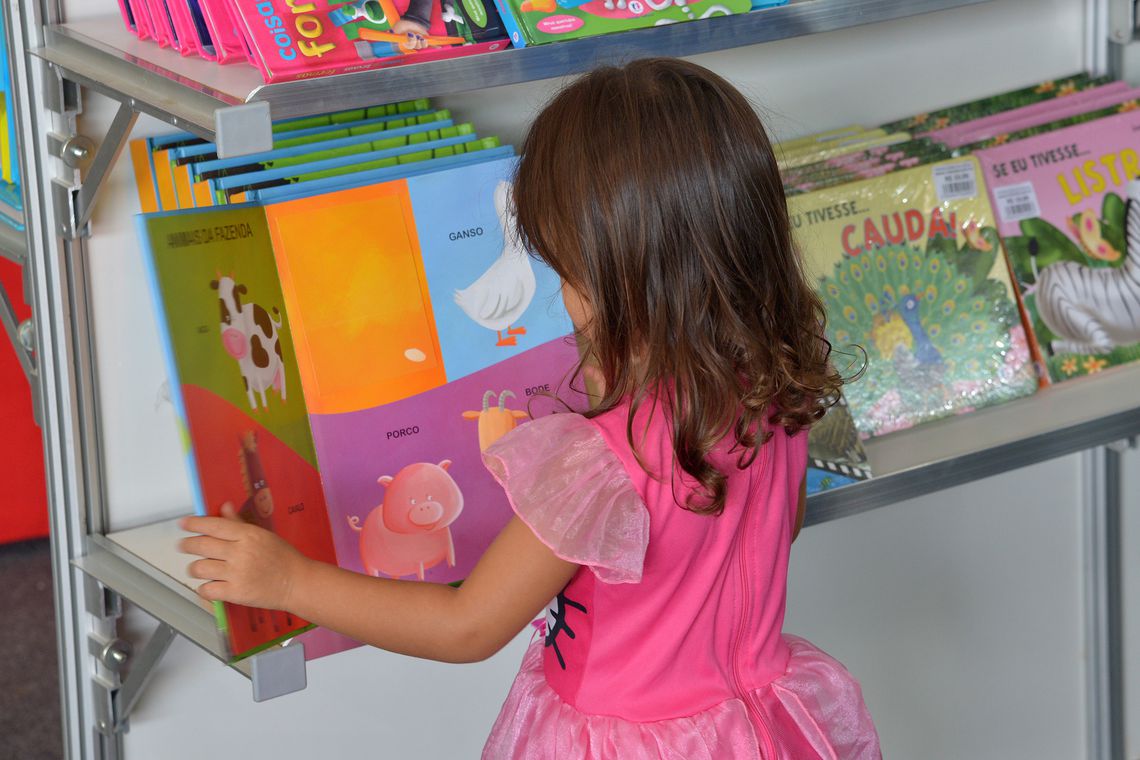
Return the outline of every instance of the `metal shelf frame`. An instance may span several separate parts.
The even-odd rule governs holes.
[[[223,150],[233,142],[250,143],[247,152],[266,149],[270,140],[270,120],[501,86],[580,73],[601,63],[615,63],[649,55],[685,56],[826,32],[985,2],[980,0],[795,0],[791,4],[737,16],[682,23],[604,36],[452,59],[294,82],[264,84],[254,68],[240,65],[222,66],[182,57],[177,53],[134,38],[116,17],[85,21],[82,25],[50,25],[44,32],[44,45],[32,51],[69,79],[165,121],[219,143]],[[250,114],[234,110],[237,106],[267,102],[268,108]]]
[[[48,481],[67,757],[106,760],[120,759],[130,711],[174,635],[181,635],[218,659],[226,658],[211,613],[200,605],[190,590],[106,534],[109,523],[104,484],[94,339],[88,301],[86,225],[104,177],[117,158],[139,112],[218,142],[223,155],[260,150],[270,139],[270,120],[398,100],[467,91],[574,74],[596,65],[647,55],[690,55],[825,32],[975,4],[987,0],[794,0],[790,5],[749,14],[557,44],[301,82],[264,85],[253,68],[209,65],[134,39],[115,17],[67,26],[56,1],[0,0],[8,17],[27,186],[27,235],[19,239],[0,227],[0,252],[25,262],[35,324],[14,326],[34,365]],[[1090,652],[1090,758],[1116,758],[1122,731],[1118,715],[1120,646],[1119,554],[1112,528],[1119,513],[1119,444],[1140,435],[1140,367],[1124,367],[1008,404],[877,439],[867,447],[876,479],[809,498],[808,524],[820,524],[1073,452],[1089,450],[1089,471],[1099,473],[1090,501],[1099,506],[1086,525],[1090,607],[1086,612]],[[1136,51],[1133,0],[1086,0],[1092,67],[1125,76]],[[97,151],[86,148],[76,126],[85,91],[117,100],[121,107]],[[124,599],[158,620],[152,642],[135,656],[117,636]],[[257,686],[259,668],[273,672],[272,652],[233,666]]]

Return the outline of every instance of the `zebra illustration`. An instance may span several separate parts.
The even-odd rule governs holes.
[[[1053,353],[1100,354],[1110,353],[1115,347],[1140,342],[1140,181],[1134,180],[1129,183],[1126,216],[1126,260],[1117,268],[1093,268],[1071,261],[1062,261],[1046,267],[1039,273],[1035,289],[1037,310],[1043,322],[1059,339],[1051,342]]]

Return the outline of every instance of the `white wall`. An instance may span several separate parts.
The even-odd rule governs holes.
[[[1075,758],[1083,756],[1078,475],[1074,457],[806,531],[793,555],[789,628],[831,650],[862,679],[889,758]],[[477,666],[441,666],[371,651],[358,651],[310,664],[308,691],[258,706],[250,702],[248,683],[184,642],[175,643],[135,714],[126,743],[129,758],[336,757],[359,753],[376,757],[427,758],[474,757],[520,658],[524,635],[496,659]],[[981,6],[904,21],[697,57],[741,86],[760,103],[774,132],[784,136],[855,122],[871,123],[1080,70],[1084,65],[1083,0],[998,0]],[[144,280],[129,215],[138,210],[127,160],[117,166],[95,216],[90,247],[112,522],[118,529],[182,512],[189,500],[170,408],[157,402],[163,376],[157,338],[149,322],[138,318]],[[542,82],[444,98],[440,101],[488,133],[515,140],[556,83]],[[87,134],[98,135],[113,109],[92,95],[84,121]],[[114,11],[105,0],[67,0],[69,19]],[[1140,757],[1140,717],[1133,709],[1132,757]],[[163,131],[163,126],[143,118],[135,134]]]
[[[1085,756],[1080,499],[1082,483],[1078,454],[853,517],[808,528],[793,548],[786,631],[803,634],[842,661],[860,679],[887,758],[999,760],[1072,760]]]

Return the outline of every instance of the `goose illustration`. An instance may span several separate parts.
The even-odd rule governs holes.
[[[471,285],[454,293],[454,301],[474,322],[498,334],[497,347],[517,345],[517,336],[526,334],[525,326],[513,326],[529,306],[536,292],[536,278],[528,255],[518,238],[510,205],[511,184],[502,180],[494,191],[494,202],[503,232],[504,246],[498,259]]]

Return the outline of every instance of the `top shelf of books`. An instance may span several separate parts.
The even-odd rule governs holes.
[[[578,73],[600,63],[615,62],[646,55],[685,56],[842,29],[975,4],[986,0],[799,0],[786,5],[730,17],[663,26],[584,39],[328,77],[266,85],[255,68],[243,65],[224,66],[179,54],[133,37],[116,15],[46,28],[44,47],[31,51],[76,82],[121,99],[136,109],[210,139],[218,139],[219,111],[249,103],[269,103],[269,113],[262,116],[267,136],[270,119],[280,119],[519,83]]]

